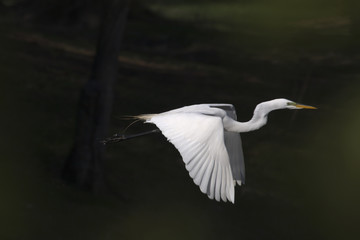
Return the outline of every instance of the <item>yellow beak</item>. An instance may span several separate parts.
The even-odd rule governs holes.
[[[296,107],[306,109],[318,109],[316,107],[305,105],[299,104],[295,104]]]

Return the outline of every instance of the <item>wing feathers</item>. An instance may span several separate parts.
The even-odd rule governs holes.
[[[221,175],[222,170],[220,166],[219,167],[219,163],[216,164],[218,165],[217,170],[216,182],[215,189],[215,199],[218,201],[220,201],[221,190],[220,185],[221,187],[221,177],[222,173]]]
[[[226,202],[227,198],[226,200],[226,187],[227,183],[226,174],[225,168],[222,167],[222,174],[221,189],[221,197],[224,202]]]
[[[194,180],[195,184],[200,186],[201,182],[202,179],[205,173],[205,171],[207,167],[211,161],[207,161],[209,157],[207,153],[205,153],[203,157],[202,155],[202,160],[200,165],[200,160],[198,165],[199,167],[199,169],[195,176]]]
[[[206,149],[204,148],[202,148],[201,151],[197,152],[192,158],[190,162],[187,164],[186,165],[187,170],[190,171],[190,175],[193,179],[195,177],[199,169],[206,160],[206,159],[207,158],[203,157],[206,152]]]
[[[215,189],[217,176],[217,172],[218,166],[217,162],[214,161],[214,166],[212,170],[211,177],[211,179],[209,187],[207,193],[209,197],[209,198],[214,199],[215,195]]]
[[[209,198],[213,199],[234,202],[234,187],[233,178],[230,166],[229,157],[224,142],[224,132],[221,118],[220,117],[191,113],[168,113],[164,114],[155,115],[147,121],[156,125],[161,130],[163,134],[178,150],[182,157],[186,167],[195,184],[199,186],[201,191],[207,194]]]
[[[208,164],[204,175],[201,181],[200,188],[203,193],[205,193],[209,194],[208,191],[208,186],[210,186],[211,179],[211,175],[213,168],[214,162],[212,158],[211,160]]]

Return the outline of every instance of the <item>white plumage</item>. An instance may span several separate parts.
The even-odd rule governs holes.
[[[173,113],[171,114],[157,115],[151,118],[148,122],[153,123],[157,126],[172,144],[178,149],[188,170],[196,185],[200,186],[201,191],[208,194],[209,197],[220,201],[220,196],[223,201],[227,200],[234,202],[234,186],[230,167],[228,154],[224,144],[224,132],[221,118],[217,117],[210,117],[205,115],[193,113]]]
[[[187,169],[195,184],[199,186],[201,191],[207,194],[210,199],[213,199],[234,202],[235,198],[234,188],[236,182],[240,185],[245,182],[245,168],[240,136],[239,132],[245,132],[255,130],[266,124],[268,113],[273,110],[286,108],[293,109],[300,109],[302,108],[315,109],[314,107],[297,104],[289,100],[283,99],[276,99],[271,101],[264,102],[256,106],[252,119],[247,122],[237,122],[235,108],[230,104],[206,104],[192,105],[158,114],[147,114],[135,117],[145,121],[145,122],[154,124],[160,129],[162,133],[177,149],[180,153]]]

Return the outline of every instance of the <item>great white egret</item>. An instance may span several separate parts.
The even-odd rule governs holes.
[[[253,117],[247,122],[238,122],[235,109],[232,104],[201,104],[188,106],[157,114],[147,114],[135,116],[135,118],[154,124],[159,128],[162,133],[177,149],[180,153],[187,169],[195,184],[199,186],[201,191],[207,194],[210,199],[213,199],[234,202],[234,188],[236,184],[240,185],[245,182],[245,168],[240,136],[239,133],[252,131],[258,129],[266,124],[269,112],[280,109],[316,109],[315,107],[299,104],[286,99],[274,99],[274,100],[263,102],[257,105],[254,111]]]

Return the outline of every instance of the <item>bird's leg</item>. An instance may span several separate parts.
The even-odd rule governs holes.
[[[155,129],[153,130],[144,132],[136,134],[131,135],[119,134],[115,134],[111,137],[105,139],[100,142],[105,145],[111,143],[115,143],[130,139],[137,137],[143,136],[148,134],[160,132],[160,130],[159,129]]]

